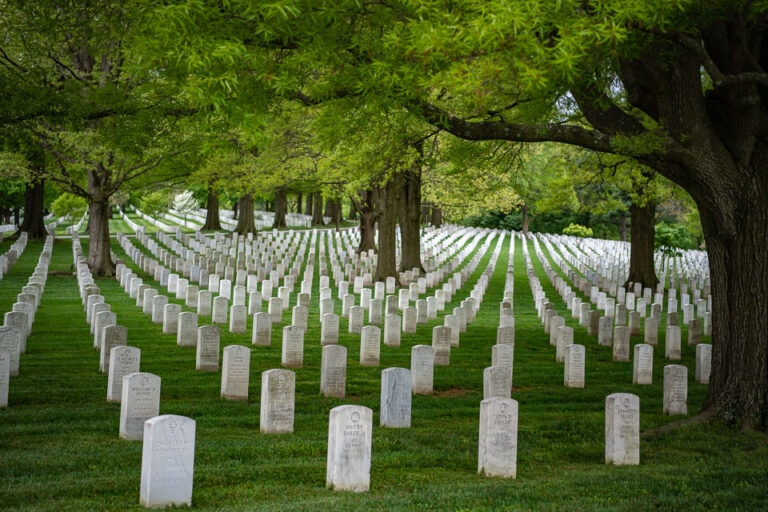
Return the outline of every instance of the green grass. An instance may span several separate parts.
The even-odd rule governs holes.
[[[347,320],[341,320],[340,342],[348,347],[347,399],[339,400],[319,395],[318,268],[305,341],[304,367],[297,370],[295,433],[271,436],[259,432],[260,373],[280,366],[281,326],[273,329],[272,347],[252,347],[249,402],[230,402],[220,398],[220,372],[195,372],[195,350],[177,348],[174,336],[161,334],[161,326],[150,323],[114,279],[97,280],[120,324],[128,326],[128,343],[142,349],[142,370],[162,376],[160,414],[182,414],[197,421],[193,508],[206,511],[506,510],[511,511],[768,510],[768,445],[765,434],[735,431],[717,423],[684,426],[663,434],[642,436],[640,466],[618,467],[604,465],[604,398],[612,392],[631,392],[640,396],[641,427],[645,432],[680,418],[662,415],[663,343],[655,351],[654,385],[633,386],[631,363],[612,363],[610,348],[602,347],[566,314],[566,324],[576,327],[575,340],[587,347],[586,388],[564,389],[561,367],[535,313],[518,240],[515,265],[516,346],[513,396],[520,404],[517,480],[478,477],[477,472],[477,433],[483,369],[489,366],[507,265],[508,244],[503,247],[480,312],[451,355],[451,366],[435,368],[435,395],[414,397],[411,429],[378,428],[379,378],[384,367],[409,367],[411,345],[430,342],[434,322],[418,328],[417,334],[403,334],[400,348],[383,347],[380,368],[359,367],[359,336],[346,334]],[[11,379],[10,407],[0,410],[0,510],[47,511],[138,510],[142,444],[118,439],[119,404],[106,403],[106,376],[98,372],[98,362],[73,275],[70,240],[56,241],[49,277],[19,374]],[[324,486],[329,409],[350,402],[374,409],[373,454],[370,492],[360,494],[328,491]],[[0,312],[8,311],[36,265],[42,244],[31,242],[17,264],[0,283]],[[684,343],[682,363],[689,367],[689,411],[695,415],[704,400],[707,387],[693,382],[693,350]],[[548,297],[566,312],[534,256],[534,262]],[[222,330],[222,345],[250,344],[250,334],[234,335]],[[489,259],[489,253],[449,308],[466,296]],[[8,249],[9,241],[0,244],[0,253]],[[117,256],[126,257],[115,242]]]

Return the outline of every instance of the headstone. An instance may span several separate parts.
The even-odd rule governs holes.
[[[117,324],[117,318],[115,313],[110,311],[104,311],[97,314],[94,323],[94,348],[99,351],[103,341],[103,329],[108,326]]]
[[[291,325],[283,327],[283,333],[281,357],[281,362],[282,366],[290,368],[300,368],[303,366],[304,344],[304,329]]]
[[[497,328],[496,344],[506,344],[515,345],[515,329],[514,325],[507,325],[505,326],[501,326]]]
[[[178,316],[177,343],[178,347],[184,347],[193,348],[197,346],[198,326],[198,317],[196,313],[190,312],[181,312]]]
[[[483,374],[483,399],[496,397],[509,398],[511,397],[512,382],[511,381],[512,374],[510,368],[505,366],[492,366],[484,369]]]
[[[215,324],[222,324],[226,326],[228,317],[228,309],[229,307],[227,298],[223,296],[218,296],[213,298],[213,302],[212,317],[211,321]]]
[[[420,395],[431,395],[433,392],[434,368],[434,360],[435,356],[433,347],[426,345],[414,345],[411,349],[411,357],[410,368],[412,376],[413,393]]]
[[[153,309],[153,301],[154,297],[158,294],[157,289],[149,288],[144,290],[142,304],[142,313],[146,315],[152,315]]]
[[[196,352],[196,369],[199,371],[219,371],[220,329],[217,325],[206,325],[198,328],[198,332]]]
[[[381,380],[380,407],[380,425],[384,427],[401,428],[410,428],[411,422],[412,375],[410,370],[405,368],[388,368],[382,371]]]
[[[615,393],[606,397],[605,408],[605,464],[624,465],[638,465],[640,461],[639,450],[640,418],[639,399],[637,395],[626,393]]]
[[[432,345],[435,354],[434,363],[435,366],[447,366],[450,364],[451,344],[451,328],[444,326],[434,326],[432,333]]]
[[[163,324],[164,308],[168,303],[168,297],[164,295],[155,295],[152,300],[153,300],[152,311],[152,322],[158,324]]]
[[[375,325],[381,325],[383,316],[382,318],[383,299],[375,298],[371,300],[368,311],[368,323]]]
[[[268,304],[268,313],[270,317],[273,324],[278,324],[282,322],[283,306],[283,302],[280,298],[276,297],[270,297]]]
[[[688,324],[688,346],[695,346],[701,343],[702,331],[702,320],[699,318],[691,318]]]
[[[515,399],[500,397],[494,397],[482,400],[480,406],[478,453],[478,473],[483,476],[509,478],[516,478],[518,425],[518,403]]]
[[[704,384],[708,384],[709,382],[711,370],[711,362],[712,344],[700,344],[696,346],[696,357],[695,380],[697,383]]]
[[[303,329],[306,331],[308,326],[308,322],[309,310],[307,306],[295,305],[292,310],[292,319],[291,324],[295,326]]]
[[[649,345],[656,346],[658,345],[658,334],[659,322],[657,318],[653,317],[646,317],[644,320],[644,343]]]
[[[638,344],[634,346],[633,369],[633,384],[648,385],[652,384],[653,370],[653,346],[648,344]]]
[[[401,317],[396,314],[389,314],[385,316],[384,327],[384,343],[386,346],[399,347],[401,342]]]
[[[361,333],[361,344],[359,365],[364,366],[378,366],[380,359],[381,331],[379,327],[375,326],[363,326]]]
[[[272,323],[270,315],[265,312],[256,312],[253,318],[253,325],[252,344],[259,346],[271,346],[271,333]]]
[[[671,325],[666,328],[665,345],[665,358],[671,360],[681,360],[681,330],[679,326]]]
[[[334,313],[327,313],[322,316],[321,331],[321,345],[332,344],[338,343],[339,335],[339,316]]]
[[[598,344],[601,346],[606,346],[610,347],[613,346],[613,321],[612,317],[607,316],[599,318],[598,335]]]
[[[370,474],[372,443],[372,431],[373,413],[371,409],[363,406],[351,405],[341,405],[330,410],[326,479],[326,487],[334,490],[364,492],[370,490]]]
[[[142,440],[144,432],[144,421],[159,415],[159,411],[161,379],[157,375],[144,372],[136,372],[124,376],[122,385],[121,408],[119,427],[119,433],[121,438],[129,440]]]
[[[188,285],[186,289],[185,303],[186,307],[190,308],[194,308],[196,310],[198,306],[199,294],[200,293],[199,286],[195,285]]]
[[[492,347],[492,351],[491,366],[501,366],[508,367],[512,373],[514,362],[514,345],[508,344],[497,344]]]
[[[200,316],[210,316],[212,313],[212,295],[211,291],[207,290],[200,290],[198,293],[197,314]]]
[[[0,408],[4,408],[8,407],[9,401],[8,402],[10,382],[10,373],[11,355],[10,351],[0,347]]]
[[[19,371],[20,348],[20,335],[19,331],[8,326],[0,326],[0,350],[6,351],[8,354],[9,376],[13,376],[18,375]]]
[[[281,369],[271,369],[262,373],[260,419],[260,431],[266,433],[293,433],[294,425],[295,393],[295,373],[289,370]]]
[[[565,319],[563,316],[555,315],[549,321],[550,345],[556,346],[559,333],[558,329],[563,326],[565,326]]]
[[[673,365],[664,366],[663,406],[663,413],[671,415],[687,415],[687,367],[683,365]]]
[[[349,333],[358,334],[360,333],[363,325],[364,319],[364,308],[361,306],[352,306],[349,310],[349,320],[348,331]]]
[[[247,332],[247,307],[243,304],[236,304],[231,307],[230,314],[229,331],[230,333],[241,334]]]
[[[178,317],[181,311],[181,306],[177,304],[167,304],[164,306],[163,319],[163,333],[170,334],[177,334],[178,330]]]
[[[574,342],[574,329],[569,326],[561,326],[557,328],[556,343],[556,362],[565,362],[565,348]]]
[[[248,400],[249,391],[250,357],[251,350],[247,347],[239,345],[231,345],[224,348],[223,353],[221,388],[221,397],[230,400]]]
[[[567,388],[583,388],[585,384],[585,363],[586,353],[584,345],[572,344],[565,345],[564,352],[564,386]]]
[[[127,346],[115,346],[110,352],[110,359],[108,376],[107,399],[108,402],[121,402],[122,396],[123,377],[131,373],[140,372],[140,349],[135,347]]]
[[[187,417],[175,415],[161,415],[147,420],[143,426],[143,439],[140,490],[140,504],[148,508],[157,508],[181,505],[192,506],[196,425],[195,421]]]
[[[630,342],[629,329],[627,326],[617,325],[614,330],[613,353],[613,361],[618,361],[625,362],[630,360]]]
[[[109,373],[110,355],[111,349],[115,347],[127,345],[127,330],[126,326],[114,325],[103,327],[102,338],[102,343],[100,349],[100,354],[99,369],[101,373]]]
[[[332,344],[323,346],[321,360],[320,393],[325,396],[338,398],[342,399],[345,398],[347,357],[347,347],[340,345]]]

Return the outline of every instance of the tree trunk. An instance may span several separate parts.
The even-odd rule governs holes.
[[[301,192],[298,192],[296,196],[296,213],[298,214],[302,214],[302,208],[303,196]]]
[[[419,158],[412,168],[406,172],[400,174],[394,178],[402,189],[399,195],[399,210],[398,214],[401,233],[401,257],[400,268],[402,272],[416,268],[423,274],[424,270],[421,258],[421,227],[420,223],[421,211],[421,159]]]
[[[341,222],[341,203],[337,200],[330,199],[326,201],[326,206],[324,216],[330,218],[330,223],[334,224],[338,230]]]
[[[655,202],[649,201],[643,206],[638,206],[633,203],[630,207],[630,264],[629,275],[624,285],[628,287],[630,283],[642,283],[643,287],[655,288],[659,281],[654,268],[655,210],[656,206]]]
[[[322,196],[320,192],[314,192],[312,195],[312,220],[311,224],[314,226],[324,226],[323,211]]]
[[[359,200],[351,198],[354,209],[358,212],[359,218],[360,242],[356,251],[359,254],[372,249],[376,251],[376,239],[375,232],[376,214],[375,193],[371,190],[363,190],[358,192]]]
[[[208,189],[207,193],[206,208],[206,218],[205,223],[202,228],[204,230],[213,230],[217,231],[222,229],[220,221],[219,201],[218,194],[211,189]]]
[[[710,216],[702,215],[702,221],[709,258],[713,303],[712,320],[712,369],[708,394],[703,409],[715,412],[723,419],[751,428],[764,429],[768,423],[768,261],[766,257],[766,243],[768,239],[768,204],[765,200],[766,192],[756,195],[744,189],[745,194],[740,197],[739,217],[735,234],[724,234],[723,223]]]
[[[279,187],[275,190],[274,207],[274,217],[273,228],[286,228],[287,226],[286,220],[287,206],[287,195],[285,187]]]
[[[89,238],[88,253],[88,265],[93,276],[110,277],[114,276],[115,265],[111,257],[109,222],[109,194],[102,189],[109,187],[109,171],[98,163],[95,168],[87,171],[87,190],[89,197],[89,206],[88,229]]]
[[[529,209],[526,203],[522,203],[522,232],[523,236],[527,237],[529,230],[530,220]]]
[[[621,211],[619,215],[620,215],[619,222],[619,227],[620,241],[627,242],[627,219],[625,211]]]
[[[306,196],[305,203],[305,207],[304,211],[306,215],[313,215],[313,193],[307,193]]]
[[[254,220],[254,202],[252,194],[245,194],[239,198],[236,208],[239,213],[238,220],[235,230],[235,232],[242,235],[246,235],[249,233],[255,233],[256,231]]]
[[[357,218],[357,214],[358,212],[353,200],[350,200],[349,211],[347,219],[351,221],[359,220]]]
[[[26,232],[29,240],[43,240],[47,237],[48,233],[45,227],[44,218],[44,180],[37,180],[31,184],[26,184],[25,193],[25,212],[23,221],[17,233]]]
[[[443,220],[442,215],[442,209],[436,205],[432,205],[431,212],[431,218],[430,223],[434,228],[438,228],[442,227]]]
[[[387,277],[398,277],[396,261],[396,237],[397,215],[400,187],[391,179],[384,187],[380,188],[376,198],[378,222],[378,255],[376,271],[374,277],[374,281],[385,281]]]

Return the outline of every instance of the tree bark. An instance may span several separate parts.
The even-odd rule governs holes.
[[[239,213],[238,220],[235,230],[235,232],[242,235],[246,235],[249,233],[255,233],[256,231],[254,220],[254,202],[252,194],[245,194],[239,198],[236,208]]]
[[[522,207],[522,234],[527,237],[529,230],[530,220],[529,209],[527,204],[523,202]]]
[[[659,281],[654,268],[655,212],[656,206],[655,202],[649,201],[643,206],[633,204],[630,207],[630,265],[629,274],[624,286],[629,287],[631,283],[642,283],[643,287],[655,288]]]
[[[442,209],[438,206],[433,204],[431,208],[431,218],[430,223],[434,228],[438,228],[442,227],[443,222]]]
[[[421,209],[421,158],[406,172],[398,174],[394,179],[396,184],[401,187],[398,200],[398,214],[401,237],[401,252],[400,271],[402,272],[413,269],[418,269],[423,274],[424,270],[421,258],[421,227],[420,223]]]
[[[111,257],[109,222],[109,188],[110,172],[100,163],[93,168],[87,171],[87,188],[89,204],[88,231],[89,236],[88,255],[88,265],[93,276],[110,277],[115,275],[115,265]]]
[[[207,190],[206,211],[206,219],[202,229],[205,230],[213,230],[217,231],[222,229],[220,221],[219,201],[218,194],[210,188]]]
[[[372,190],[362,190],[357,193],[359,199],[354,198],[350,198],[354,208],[358,212],[359,220],[360,241],[356,251],[358,254],[366,252],[370,250],[376,250],[376,240],[375,225],[377,217],[375,199],[376,193]]]
[[[619,215],[620,215],[619,222],[619,229],[620,241],[627,242],[627,219],[625,211],[621,211]]]
[[[357,214],[358,212],[355,204],[353,200],[350,200],[349,211],[348,215],[347,220],[353,221],[358,220],[357,218]]]
[[[745,190],[739,201],[740,218],[735,233],[726,234],[716,216],[702,214],[702,225],[708,251],[712,292],[712,368],[709,391],[703,409],[716,413],[727,421],[753,428],[764,429],[768,420],[768,259],[765,255],[768,238],[768,205],[765,200],[768,189],[763,181],[761,194]]]
[[[287,228],[286,218],[287,208],[287,193],[285,187],[279,187],[275,190],[274,207],[274,217],[273,228],[277,229],[279,228]]]
[[[323,211],[322,196],[320,192],[315,192],[311,195],[313,196],[312,201],[312,222],[311,222],[313,226],[324,226]]]
[[[24,218],[17,233],[26,232],[29,240],[43,240],[47,237],[48,233],[45,227],[44,218],[44,180],[36,180],[31,184],[27,183],[25,190],[25,201]]]
[[[309,192],[306,194],[305,203],[305,207],[304,211],[306,215],[313,215],[314,210],[313,205],[313,193]]]
[[[385,281],[387,277],[398,277],[396,258],[396,237],[397,215],[400,187],[391,179],[387,184],[380,188],[376,197],[378,224],[378,255],[376,271],[374,277],[374,281]]]
[[[302,209],[303,203],[302,205],[303,200],[303,196],[301,192],[296,193],[296,213],[298,214],[302,214]]]

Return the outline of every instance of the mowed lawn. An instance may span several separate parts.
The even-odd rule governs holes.
[[[195,371],[195,349],[178,348],[175,335],[165,334],[136,305],[115,279],[96,279],[103,295],[128,331],[128,344],[141,348],[141,370],[161,376],[160,413],[185,415],[197,421],[193,508],[202,511],[411,511],[420,510],[463,511],[507,510],[512,511],[768,510],[768,443],[764,433],[745,432],[717,422],[690,424],[656,433],[657,427],[694,416],[701,408],[708,386],[694,383],[694,347],[687,347],[684,327],[681,364],[688,366],[688,417],[662,415],[663,387],[663,329],[655,351],[653,385],[632,385],[632,363],[613,362],[611,348],[601,346],[573,319],[553,289],[531,249],[535,270],[548,296],[575,331],[575,342],[586,346],[586,388],[569,390],[563,386],[563,370],[537,316],[518,238],[514,258],[515,361],[512,398],[520,402],[517,479],[486,478],[477,474],[478,431],[483,369],[490,366],[508,265],[510,236],[505,237],[478,315],[451,354],[451,366],[435,368],[433,396],[413,396],[411,428],[399,429],[379,427],[380,375],[386,367],[409,367],[411,346],[431,343],[432,327],[442,325],[443,317],[419,326],[416,334],[402,334],[401,347],[382,346],[380,367],[359,366],[360,335],[347,333],[347,319],[341,319],[340,343],[348,347],[347,392],[345,400],[320,395],[319,268],[316,262],[303,368],[297,369],[294,433],[266,434],[259,432],[261,372],[281,366],[281,329],[291,321],[289,311],[273,329],[271,347],[251,346],[250,321],[248,334],[230,334],[223,326],[221,346],[239,344],[252,347],[249,401],[228,401],[220,397],[221,373]],[[17,376],[10,380],[9,407],[0,411],[0,511],[47,511],[144,510],[139,504],[142,443],[118,438],[120,405],[106,402],[107,375],[101,374],[74,273],[71,240],[56,240],[46,286]],[[363,493],[330,491],[325,486],[329,410],[341,404],[364,405],[374,410],[371,491]],[[615,392],[632,392],[640,397],[641,421],[640,466],[609,466],[604,463],[604,397]],[[16,265],[0,280],[0,313],[9,311],[38,261],[43,243],[30,242]],[[447,312],[465,298],[489,263],[495,239],[466,284],[446,308]],[[142,273],[113,239],[113,251],[147,282],[160,289],[151,277]],[[0,253],[6,252],[11,243],[0,243]],[[335,312],[341,311],[334,287]],[[290,298],[295,305],[298,286]]]

